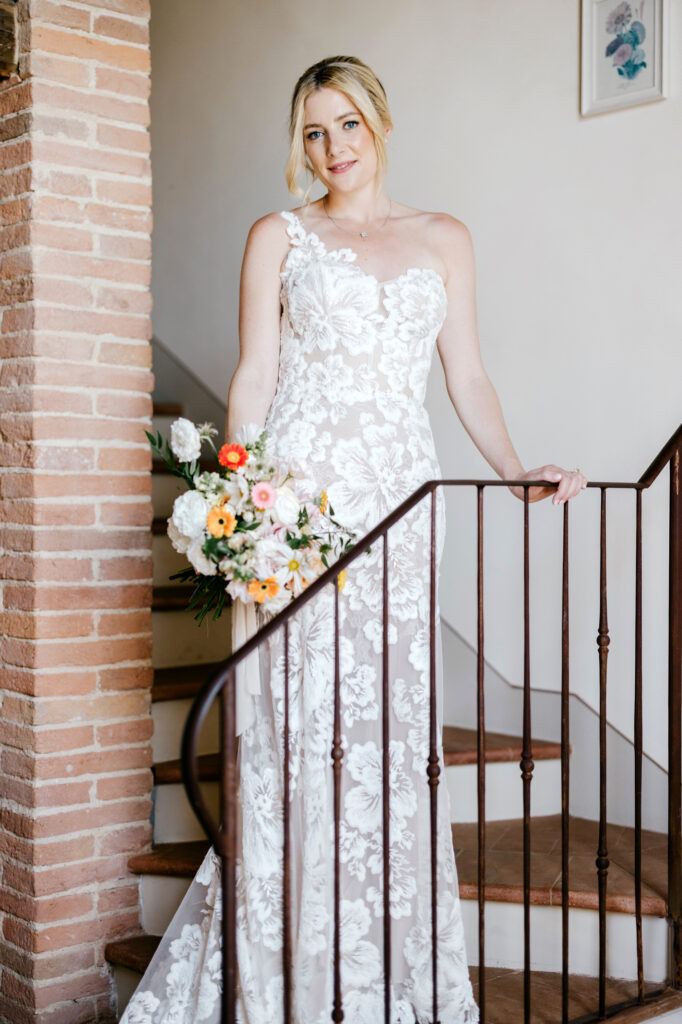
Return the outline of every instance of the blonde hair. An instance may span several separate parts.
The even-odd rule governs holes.
[[[289,126],[290,146],[285,172],[289,192],[303,199],[306,204],[310,202],[309,193],[315,179],[315,174],[305,152],[303,130],[305,99],[314,92],[324,87],[334,88],[346,94],[355,104],[367,126],[373,132],[378,164],[379,179],[384,179],[387,167],[387,159],[385,131],[393,126],[384,89],[376,74],[359,59],[351,56],[336,56],[326,58],[307,69],[296,83],[291,102]],[[297,179],[302,170],[307,170],[313,177],[305,191],[298,184]]]

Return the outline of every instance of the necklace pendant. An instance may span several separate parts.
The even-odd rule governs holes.
[[[368,233],[366,232],[360,232],[361,239],[362,238],[366,238]]]

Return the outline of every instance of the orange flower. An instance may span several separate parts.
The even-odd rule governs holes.
[[[248,453],[242,445],[235,443],[230,444],[224,444],[219,451],[218,456],[218,460],[221,465],[231,470],[235,470],[244,465],[248,458]]]
[[[230,509],[224,505],[213,507],[209,512],[207,518],[207,528],[213,537],[221,538],[224,537],[230,537],[233,533],[237,522],[236,518]]]
[[[247,590],[250,595],[254,596],[256,602],[262,603],[268,598],[274,597],[277,593],[279,589],[279,585],[274,577],[270,577],[264,580],[255,580],[248,584]]]
[[[326,491],[323,490],[320,495],[320,501],[319,505],[320,511],[324,514],[326,513],[328,506],[328,497]]]

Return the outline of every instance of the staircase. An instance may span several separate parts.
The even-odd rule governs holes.
[[[130,859],[129,868],[140,877],[141,922],[145,933],[111,943],[105,952],[114,972],[120,1015],[207,850],[207,840],[189,805],[182,785],[179,756],[182,731],[191,702],[215,664],[230,653],[230,613],[200,627],[186,610],[187,588],[168,583],[168,575],[183,567],[186,561],[172,550],[166,535],[166,517],[183,485],[160,464],[153,467],[154,539],[153,657],[155,670],[152,696],[154,772],[153,848]],[[520,772],[521,739],[491,732],[486,736],[486,946],[485,1021],[489,1024],[514,1024],[523,1020],[523,869]],[[561,1021],[561,801],[559,744],[533,740],[531,905],[533,1024]],[[598,958],[597,822],[571,818],[569,904],[571,911],[569,963],[572,970],[569,1020],[596,1019]],[[451,796],[453,837],[472,980],[478,986],[477,779],[475,732],[448,724],[444,729],[445,777]],[[629,1001],[638,988],[635,948],[633,830],[619,826],[609,828],[608,844],[610,856],[607,909],[607,1003]],[[667,837],[643,831],[643,937],[647,991],[660,993],[668,972],[668,928],[666,920]],[[208,804],[217,812],[219,764],[217,716],[209,717],[201,739],[201,778]],[[682,1021],[682,992],[667,991],[653,1006],[639,1006],[608,1017],[616,1021]],[[154,426],[168,436],[170,423],[183,412],[180,405],[156,405]]]

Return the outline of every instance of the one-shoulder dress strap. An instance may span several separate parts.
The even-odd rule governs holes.
[[[305,241],[307,234],[300,218],[293,212],[284,210],[279,212],[287,223],[287,233],[291,241],[292,245],[300,245]]]

